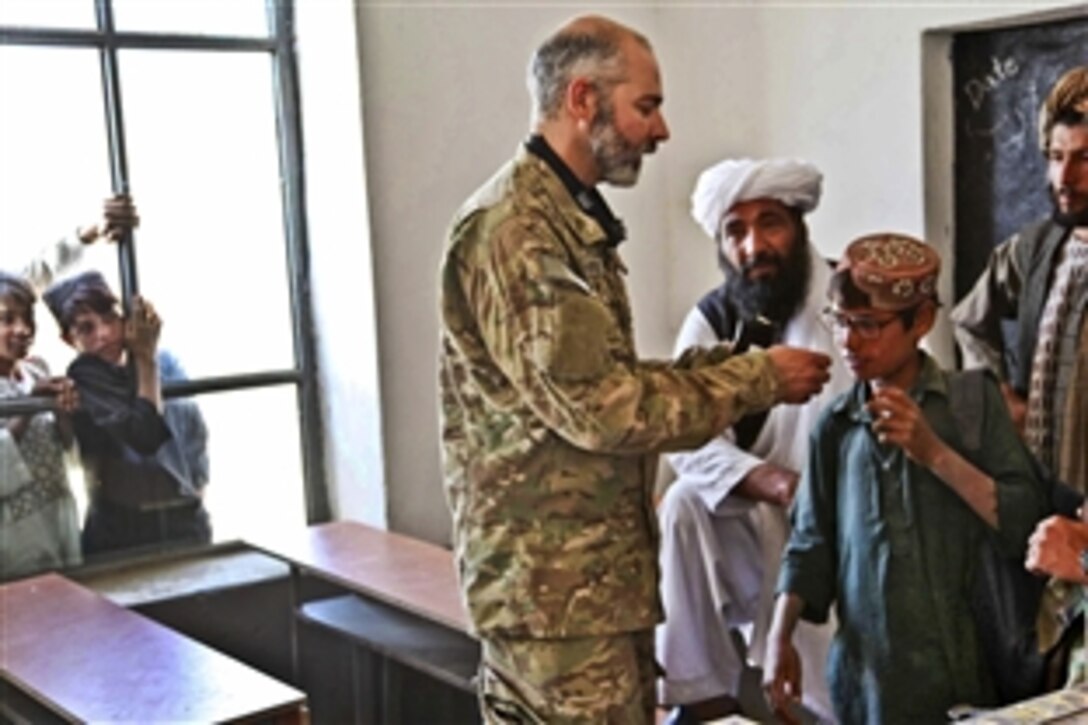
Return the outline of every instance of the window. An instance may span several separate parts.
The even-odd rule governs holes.
[[[188,380],[166,384],[166,397],[193,395],[209,430],[210,481],[205,498],[215,541],[236,538],[330,517],[322,460],[310,303],[292,1],[283,0],[188,0],[184,3],[137,0],[5,0],[0,9],[0,234],[4,250],[0,268],[18,271],[44,247],[67,232],[98,217],[98,203],[112,190],[132,193],[142,219],[131,244],[89,246],[77,268],[97,268],[126,301],[137,291],[155,304],[164,322],[160,348],[175,354]],[[55,373],[65,369],[73,354],[58,338],[50,314],[40,308],[34,353],[47,359]],[[0,416],[42,408],[40,402],[0,400]]]

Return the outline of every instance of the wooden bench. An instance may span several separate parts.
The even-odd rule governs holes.
[[[0,714],[15,721],[126,722],[307,722],[304,694],[231,658],[122,607],[57,574],[48,574],[0,586],[0,665]]]
[[[377,654],[424,673],[457,689],[471,693],[475,692],[474,679],[479,662],[479,646],[468,635],[438,626],[381,603],[351,595],[345,595],[302,604],[299,614],[305,621],[347,635]]]
[[[397,665],[419,673],[462,693],[455,703],[462,710],[475,712],[473,679],[479,663],[479,644],[469,633],[469,621],[461,601],[452,553],[442,547],[356,522],[342,521],[314,526],[265,541],[250,542],[254,547],[288,562],[293,568],[293,587],[296,594],[297,626],[305,632],[332,636],[351,645],[350,658],[351,677],[339,689],[351,689],[355,703],[351,709],[338,710],[336,715],[359,720],[386,723],[401,722],[402,689]],[[322,666],[322,657],[300,652],[300,630],[295,630],[297,673],[298,681],[307,683],[316,719],[321,717],[323,696],[314,691],[336,673],[313,676],[305,670]],[[313,599],[302,593],[309,577],[337,587],[336,595]]]
[[[247,541],[250,545],[287,562],[300,573],[312,575],[335,584],[347,590],[384,603],[453,630],[468,633],[470,621],[461,601],[452,552],[430,543],[352,521],[339,521],[287,532],[277,532],[274,539]]]

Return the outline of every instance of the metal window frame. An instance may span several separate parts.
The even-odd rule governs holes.
[[[305,191],[293,0],[264,0],[269,31],[268,37],[254,37],[117,31],[113,23],[113,0],[95,0],[96,30],[60,29],[0,26],[0,45],[94,47],[99,54],[113,192],[129,192],[126,148],[117,55],[120,49],[192,50],[226,52],[264,52],[271,58],[284,227],[292,313],[292,329],[295,364],[293,369],[204,378],[164,385],[164,396],[172,397],[291,384],[296,386],[307,520],[312,524],[331,518],[323,451],[323,425],[320,414],[316,348],[310,287],[310,264],[305,207]],[[130,235],[117,244],[123,302],[126,306],[138,289],[134,243]],[[42,412],[52,408],[49,399],[30,397],[0,400],[0,418]]]

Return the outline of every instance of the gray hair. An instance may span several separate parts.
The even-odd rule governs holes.
[[[562,106],[564,94],[571,81],[578,76],[588,77],[598,93],[606,93],[622,79],[624,59],[621,52],[621,45],[625,35],[629,35],[649,49],[649,42],[645,37],[631,30],[617,27],[566,28],[553,35],[538,48],[530,60],[527,77],[527,84],[533,103],[533,120],[554,119]]]

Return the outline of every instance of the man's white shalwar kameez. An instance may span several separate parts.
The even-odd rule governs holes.
[[[667,458],[678,476],[660,503],[662,591],[667,620],[656,631],[657,658],[667,672],[660,685],[661,702],[669,704],[689,703],[727,694],[736,698],[742,666],[730,636],[730,628],[740,628],[747,637],[752,664],[761,664],[781,555],[790,528],[784,509],[731,494],[750,470],[766,461],[799,472],[806,460],[809,433],[821,409],[852,381],[833,345],[832,335],[821,319],[831,270],[816,250],[810,246],[812,269],[806,302],[785,327],[783,344],[823,351],[832,356],[831,380],[819,396],[802,405],[779,405],[771,410],[757,438],[747,452],[735,444],[731,430],[695,451],[673,454]],[[832,714],[825,676],[825,662],[834,622],[817,627],[802,621],[793,640],[803,661],[804,705],[826,719]],[[718,336],[697,306],[686,317],[676,343],[675,355],[692,346],[708,346],[719,343]]]

